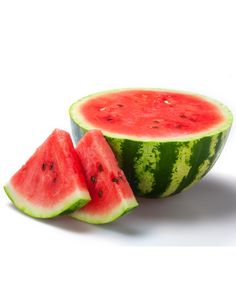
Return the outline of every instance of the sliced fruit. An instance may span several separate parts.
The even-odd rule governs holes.
[[[6,193],[16,207],[25,213],[33,217],[44,218],[50,218],[58,215],[62,213],[69,213],[86,204],[91,199],[87,189],[86,181],[85,181],[78,156],[74,148],[69,134],[64,131],[56,129],[36,151],[28,161],[21,167],[4,187]]]
[[[73,213],[72,216],[77,219],[90,223],[101,224],[111,222],[137,206],[138,204],[122,170],[118,167],[118,163],[111,149],[100,131],[96,130],[87,133],[79,142],[76,149],[84,171],[88,187],[92,200],[87,205]]]
[[[196,94],[157,89],[125,89],[99,93],[83,98],[71,106],[70,111],[74,138],[77,142],[80,135],[92,129],[99,129],[107,139],[115,154],[135,194],[150,197],[163,197],[178,193],[190,187],[200,180],[213,166],[220,154],[225,144],[232,122],[232,114],[226,106],[209,98]]]

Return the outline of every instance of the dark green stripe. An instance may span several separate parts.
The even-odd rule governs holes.
[[[157,169],[155,173],[155,180],[156,182],[153,188],[153,191],[147,196],[152,197],[156,197],[161,195],[166,189],[169,185],[171,181],[171,177],[174,163],[176,162],[177,156],[178,144],[170,142],[168,143],[169,142],[165,143],[161,143],[159,146],[160,156],[160,160],[159,160],[157,165]]]
[[[125,140],[123,146],[123,150],[122,161],[123,159],[122,169],[124,170],[126,177],[130,184],[134,192],[138,193],[138,188],[137,190],[138,183],[137,179],[135,176],[134,164],[136,155],[137,155],[137,151],[138,151],[142,144],[142,142],[133,141],[129,140]]]
[[[190,159],[190,164],[192,164],[192,166],[187,177],[184,178],[177,189],[174,193],[175,194],[179,193],[182,190],[189,185],[194,181],[199,169],[199,167],[203,162],[204,160],[208,159],[211,140],[211,137],[206,137],[201,139],[193,146],[192,151],[192,155]]]

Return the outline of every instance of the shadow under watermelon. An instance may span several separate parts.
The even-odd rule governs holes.
[[[167,224],[186,227],[186,229],[190,228],[194,226],[197,227],[206,225],[210,226],[225,223],[227,223],[227,219],[236,218],[236,182],[222,177],[209,175],[203,179],[198,184],[187,191],[181,193],[167,198],[157,199],[138,198],[140,206],[127,215],[113,223],[103,226],[103,230],[109,230],[123,234],[126,234],[126,232],[135,228],[139,228],[142,232],[142,234],[148,234],[154,230],[155,230],[158,239],[158,231],[163,229],[161,224]]]
[[[67,216],[61,216],[51,219],[33,219],[48,225],[53,226],[61,230],[68,231],[75,234],[85,234],[105,236],[117,240],[117,244],[123,244],[152,245],[159,245],[163,244],[163,238],[160,243],[159,237],[164,235],[170,239],[170,245],[177,244],[180,234],[185,234],[189,232],[193,246],[195,236],[191,231],[193,227],[195,231],[201,231],[201,227],[206,227],[206,231],[203,231],[198,234],[208,234],[211,229],[210,238],[220,239],[218,232],[226,226],[229,219],[229,224],[235,222],[236,216],[236,183],[229,178],[209,174],[198,184],[187,191],[171,197],[160,199],[154,199],[138,198],[140,206],[131,212],[112,223],[103,225],[92,225],[81,222]],[[171,235],[176,233],[179,234],[174,243]],[[19,211],[11,204],[8,205],[16,211]],[[197,244],[201,243],[199,235]],[[215,228],[219,228],[215,232]]]

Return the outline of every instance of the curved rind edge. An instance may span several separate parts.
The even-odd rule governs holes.
[[[70,215],[73,218],[87,223],[94,224],[104,224],[112,222],[124,215],[128,213],[132,210],[138,206],[138,203],[134,197],[131,199],[123,199],[118,206],[112,211],[108,211],[110,212],[106,215],[97,215],[99,214],[94,215],[81,211],[83,210],[76,211]]]
[[[84,191],[75,191],[75,193],[67,197],[57,205],[57,208],[52,209],[48,209],[38,208],[25,199],[12,187],[10,182],[4,186],[5,192],[15,207],[24,213],[32,217],[37,218],[52,218],[64,214],[68,214],[77,209],[81,208],[89,202],[91,198],[88,192]],[[78,194],[82,194],[79,197]]]

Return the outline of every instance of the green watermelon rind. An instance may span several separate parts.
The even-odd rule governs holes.
[[[5,192],[11,201],[15,206],[17,208],[24,213],[32,217],[37,218],[52,218],[60,215],[69,214],[74,211],[86,205],[91,199],[87,191],[83,191],[77,190],[73,193],[65,198],[59,203],[55,204],[56,208],[40,208],[33,204],[18,193],[11,184],[12,183],[7,183],[4,187]]]
[[[127,178],[135,194],[139,196],[150,197],[166,197],[183,191],[196,184],[200,179],[206,175],[213,166],[220,155],[226,142],[232,124],[233,118],[232,114],[226,106],[216,101],[201,95],[197,95],[217,105],[223,114],[225,118],[224,122],[213,128],[209,131],[196,134],[190,136],[162,139],[164,138],[140,138],[123,135],[112,134],[102,130],[103,133],[109,143],[115,154],[120,166],[124,171]],[[82,116],[77,116],[76,111],[78,104],[96,96],[101,95],[108,92],[103,92],[82,99],[73,104],[69,109],[72,126],[72,131],[75,142],[87,131],[93,129],[97,129],[84,122]],[[168,90],[169,91],[196,95],[193,93]],[[161,90],[159,89],[143,89],[146,90]],[[121,90],[116,90],[111,92],[116,92]]]
[[[107,213],[108,214],[97,214],[95,215],[87,211],[83,213],[83,211],[81,210],[76,211],[70,215],[73,218],[87,223],[94,224],[104,224],[112,222],[124,215],[128,213],[132,210],[138,206],[138,204],[135,198],[134,197],[130,199],[123,199],[118,205],[118,206],[111,211],[110,209]]]

